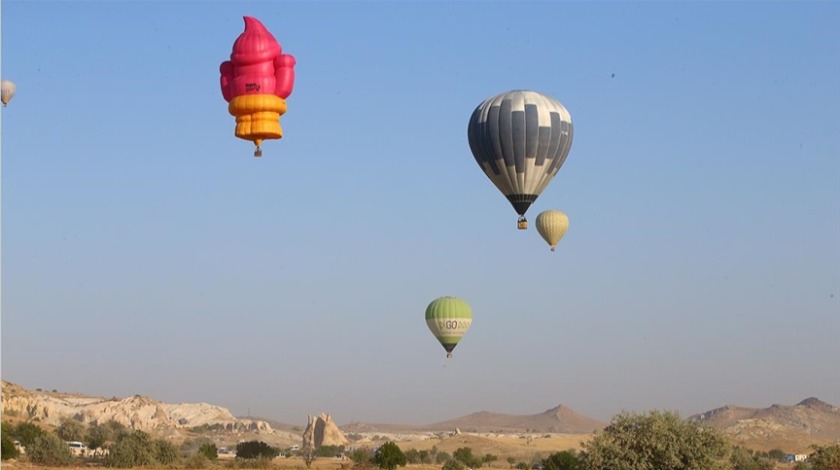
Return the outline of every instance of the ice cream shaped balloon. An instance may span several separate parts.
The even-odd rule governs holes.
[[[294,82],[294,68],[296,61],[292,55],[282,53],[281,45],[259,20],[245,15],[245,31],[235,40],[229,61],[223,62],[220,67],[220,83],[224,99],[229,102],[228,112],[236,118],[235,136],[252,141],[256,144],[255,157],[262,156],[261,145],[264,139],[279,139],[283,136],[279,117],[287,111],[285,99],[291,94]]]

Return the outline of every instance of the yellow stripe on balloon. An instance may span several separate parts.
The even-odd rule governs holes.
[[[232,98],[229,104],[228,110],[230,114],[236,117],[236,123],[235,135],[240,138],[253,141],[259,146],[262,140],[269,139],[279,139],[283,136],[280,124],[280,116],[286,112],[287,108],[285,100],[275,95],[269,94],[259,94],[257,95],[243,95]]]

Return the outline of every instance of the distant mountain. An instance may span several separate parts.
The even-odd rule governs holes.
[[[377,423],[354,422],[338,426],[345,434],[376,433],[406,433],[427,432],[426,427],[421,425],[399,424]]]
[[[465,432],[536,432],[577,434],[578,433],[590,433],[603,428],[606,424],[582,415],[563,405],[559,405],[542,413],[531,415],[517,415],[505,414],[483,411],[427,426],[434,429],[450,429],[457,428]]]
[[[603,428],[606,424],[596,420],[582,415],[563,405],[559,405],[542,413],[531,415],[519,415],[505,414],[487,411],[482,411],[445,421],[428,425],[406,425],[384,424],[354,423],[340,427],[346,433],[360,433],[383,432],[397,433],[420,432],[439,432],[459,430],[463,432],[486,433],[563,433],[572,434],[589,433]]]
[[[775,404],[766,408],[751,408],[728,405],[689,417],[690,421],[707,424],[722,430],[736,441],[752,448],[780,448],[784,450],[805,450],[812,444],[827,444],[840,440],[840,408],[811,397],[791,406]]]

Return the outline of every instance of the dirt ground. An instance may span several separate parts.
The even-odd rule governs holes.
[[[524,461],[530,463],[535,456],[546,457],[552,453],[570,449],[580,450],[582,443],[592,438],[592,434],[549,434],[542,436],[535,436],[530,439],[514,437],[488,437],[461,434],[441,439],[430,439],[418,441],[402,442],[396,442],[403,451],[413,448],[419,450],[429,450],[436,446],[439,451],[447,452],[451,455],[457,448],[470,447],[474,456],[482,456],[488,454],[496,455],[500,460],[493,463],[494,467],[508,468],[506,457],[513,457],[518,461]]]
[[[552,453],[564,450],[580,450],[583,443],[592,438],[592,434],[555,434],[539,436],[533,436],[529,439],[516,437],[483,436],[463,434],[440,439],[431,439],[397,442],[398,446],[404,451],[411,449],[428,450],[436,447],[439,452],[445,452],[451,455],[458,448],[469,447],[475,457],[490,454],[497,456],[498,460],[490,464],[490,469],[506,470],[510,468],[506,458],[512,457],[518,462],[530,463],[536,460],[547,457]],[[256,468],[253,470],[307,470],[302,458],[278,457],[271,462],[269,466]],[[348,459],[330,458],[319,458],[313,462],[311,470],[353,470],[353,462]],[[34,465],[22,460],[16,461],[4,461],[2,467],[9,470],[68,470],[68,467],[45,467]],[[226,470],[235,468],[232,456],[221,456],[219,461],[206,467],[213,470]],[[411,464],[399,470],[440,470],[441,465],[429,465]],[[100,463],[80,461],[69,468],[82,468],[99,467]],[[794,466],[790,464],[777,464],[776,470],[790,470]],[[186,469],[182,464],[176,467],[167,467],[163,470]],[[357,443],[356,447],[364,447],[366,444]],[[365,470],[376,470],[371,465]],[[240,467],[236,470],[249,470]]]
[[[71,470],[77,468],[88,468],[95,467],[95,465],[86,465],[82,464],[69,467],[48,467],[38,466],[25,462],[11,461],[7,461],[2,463],[2,467],[11,470]],[[254,470],[307,470],[302,459],[276,459],[269,468],[265,469],[260,468]],[[342,468],[342,462],[337,459],[322,459],[315,461],[312,465],[312,470],[352,470],[353,466],[352,462],[343,462],[347,466]],[[417,465],[411,464],[404,467],[400,467],[399,470],[440,470],[441,465]],[[794,468],[794,464],[777,464],[776,470],[790,470]],[[495,462],[492,468],[500,469],[508,469],[507,462]],[[227,468],[224,464],[220,463],[213,466],[207,466],[208,470],[222,470]],[[173,470],[174,467],[166,467],[159,469],[143,469],[146,470]],[[370,470],[378,470],[374,467],[366,467]],[[186,468],[182,466],[177,468]]]

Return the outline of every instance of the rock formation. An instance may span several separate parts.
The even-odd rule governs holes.
[[[141,395],[136,395],[124,398],[106,398],[54,392],[29,391],[20,386],[2,381],[2,410],[4,414],[17,416],[57,427],[63,418],[71,418],[89,425],[101,424],[113,420],[131,429],[148,431],[153,430],[187,428],[202,426],[216,427],[231,431],[272,432],[270,425],[264,421],[236,419],[228,409],[203,403],[191,404],[166,404]]]
[[[314,416],[308,416],[308,424],[303,433],[303,438],[302,447],[305,449],[309,448],[316,449],[322,446],[343,446],[349,444],[349,440],[344,435],[338,427],[332,420],[330,414],[322,413],[316,417]]]

